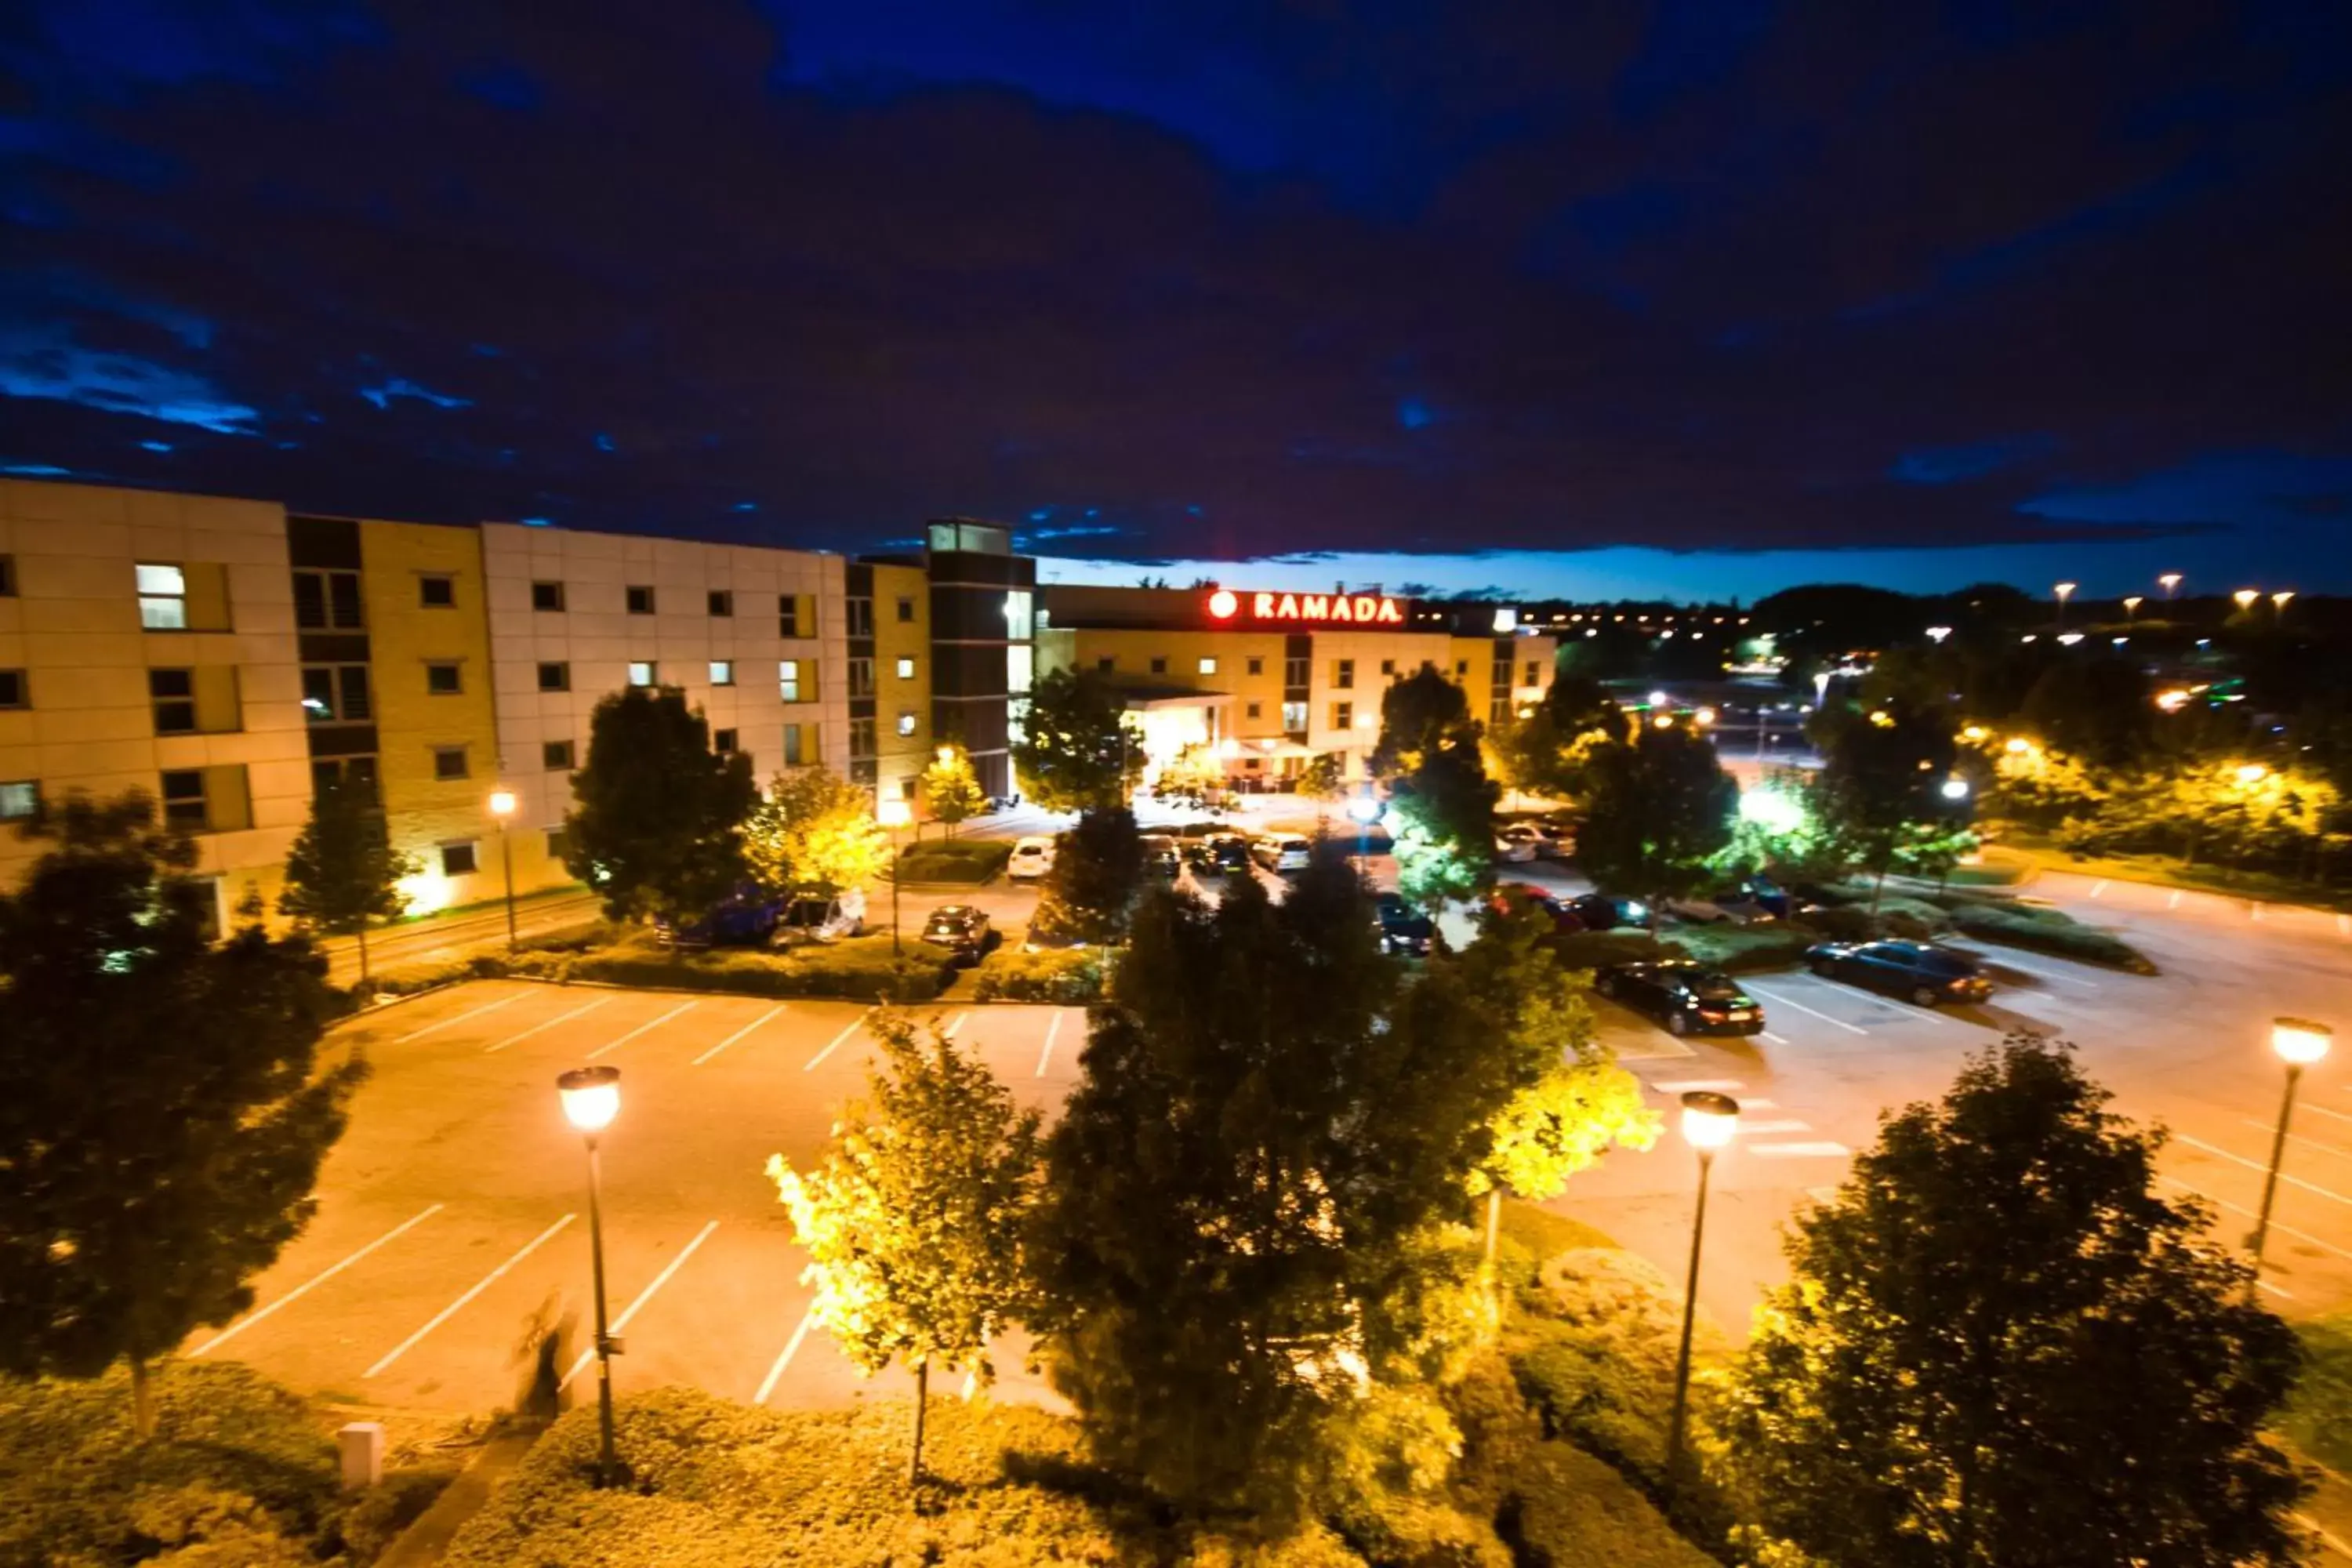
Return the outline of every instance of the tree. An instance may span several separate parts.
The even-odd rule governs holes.
[[[1484,768],[1480,726],[1471,718],[1462,689],[1426,664],[1412,677],[1391,684],[1382,695],[1382,731],[1368,766],[1388,787],[1400,891],[1409,900],[1433,910],[1447,901],[1467,897],[1490,877],[1494,848],[1493,816],[1500,793]]]
[[[940,746],[921,775],[919,786],[926,813],[932,819],[946,825],[947,837],[953,837],[955,826],[988,810],[988,799],[978,779],[966,749],[959,743],[950,742]]]
[[[905,1019],[883,1015],[871,1026],[887,1065],[867,1074],[868,1099],[845,1107],[836,1119],[832,1143],[814,1170],[802,1174],[779,1153],[766,1165],[811,1260],[801,1279],[816,1289],[812,1312],[863,1373],[902,1359],[916,1371],[917,1391],[909,1483],[920,1480],[929,1370],[935,1361],[950,1372],[970,1365],[983,1382],[993,1376],[987,1345],[1020,1312],[1024,1291],[1018,1237],[1038,1190],[1039,1114],[1015,1110],[1010,1092],[976,1056],[965,1053],[934,1024],[922,1046]]]
[[[1693,727],[1642,725],[1629,740],[1596,749],[1587,773],[1587,816],[1578,834],[1577,858],[1599,886],[1643,895],[1654,913],[1666,899],[1701,892],[1717,874],[1709,861],[1729,844],[1738,795],[1737,784],[1721,767],[1711,742]]]
[[[135,794],[110,804],[71,798],[51,824],[26,831],[54,841],[16,894],[0,899],[0,1173],[5,1173],[7,1223],[0,1226],[0,1373],[93,1377],[127,1360],[139,1436],[154,1431],[148,1366],[199,1326],[224,1324],[253,1304],[248,1279],[268,1266],[313,1215],[312,1187],[366,1068],[355,1058],[321,1069],[318,1047],[336,1007],[324,961],[302,936],[272,940],[255,918],[216,946],[210,938],[212,891],[189,874],[197,858],[188,840],[157,826],[153,802]]]
[[[1153,794],[1160,799],[1178,802],[1200,808],[1206,808],[1219,796],[1226,782],[1223,765],[1208,746],[1196,743],[1182,748],[1175,757],[1162,766],[1153,783]]]
[[[1171,889],[1144,899],[1104,1004],[1092,1011],[1082,1079],[1048,1141],[1048,1189],[1031,1245],[1055,1379],[1084,1416],[1095,1452],[1180,1503],[1286,1510],[1313,1501],[1339,1445],[1362,1441],[1360,1415],[1409,1392],[1476,1342],[1475,1247],[1458,1221],[1472,1167],[1487,1154],[1490,1122],[1517,1087],[1517,999],[1480,987],[1465,956],[1440,955],[1410,977],[1379,954],[1368,890],[1340,856],[1318,854],[1278,906],[1254,879],[1236,879],[1215,910]]]
[[[1038,679],[1032,689],[1020,738],[1011,746],[1012,757],[1024,791],[1044,810],[1061,812],[1127,807],[1140,780],[1146,758],[1141,733],[1129,719],[1118,689],[1094,671],[1063,669]]]
[[[2020,1036],[1972,1059],[1940,1105],[1916,1104],[1887,1120],[1833,1200],[1796,1220],[1788,1246],[1796,1278],[1770,1296],[1729,1394],[1723,1435],[1769,1532],[1837,1568],[2287,1564],[2301,1560],[2288,1516],[2304,1486],[2262,1429],[2294,1382],[2301,1355],[2294,1333],[2251,1297],[2250,1268],[2200,1237],[2210,1215],[2198,1202],[2158,1195],[2154,1160],[2165,1139],[2116,1118],[2063,1045]]]
[[[1143,879],[1143,850],[1133,814],[1124,807],[1089,810],[1058,840],[1053,865],[1045,876],[1031,929],[1037,934],[1068,942],[1094,945],[1117,942],[1126,932],[1129,915]]]
[[[397,887],[400,879],[418,873],[415,858],[394,851],[372,792],[352,783],[325,784],[314,795],[310,819],[288,853],[278,910],[299,922],[332,933],[356,936],[362,979],[369,974],[366,929],[371,920],[395,918],[405,909],[408,900]]]
[[[1810,728],[1823,758],[1816,795],[1829,824],[1853,845],[1874,879],[1871,911],[1875,919],[1881,888],[1897,850],[1921,826],[1957,827],[1968,822],[1967,802],[1947,799],[1941,790],[1953,774],[1958,753],[1955,722],[1948,707],[1938,699],[1921,700],[1898,690],[1879,696],[1865,688],[1863,708],[1828,706],[1816,714]]]
[[[819,765],[778,773],[765,800],[753,806],[741,832],[742,858],[752,877],[763,887],[781,893],[803,887],[818,887],[829,892],[865,889],[890,867],[892,849],[889,835],[876,820],[871,793]]]
[[[712,753],[707,721],[677,688],[631,688],[602,698],[593,710],[587,763],[572,778],[576,805],[566,816],[566,867],[602,896],[607,915],[615,920],[654,917],[688,921],[732,893],[744,873],[739,830],[756,796],[748,755]]]
[[[1294,788],[1298,797],[1327,805],[1344,797],[1347,793],[1344,773],[1344,760],[1339,752],[1321,752],[1311,758],[1298,774]]]
[[[1579,798],[1585,792],[1584,771],[1594,750],[1607,742],[1624,739],[1626,719],[1604,687],[1589,676],[1572,670],[1559,673],[1532,713],[1487,735],[1488,746],[1499,775],[1515,789],[1560,797]]]

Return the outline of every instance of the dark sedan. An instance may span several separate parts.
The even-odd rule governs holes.
[[[1595,988],[1599,993],[1652,1018],[1675,1035],[1706,1032],[1748,1035],[1760,1032],[1766,1026],[1762,1008],[1724,973],[1690,959],[1622,963],[1604,967],[1596,973]]]
[[[1565,908],[1580,921],[1583,930],[1602,931],[1644,926],[1650,921],[1650,908],[1640,900],[1595,892],[1582,895],[1565,900]]]
[[[958,964],[977,963],[995,946],[999,939],[986,913],[971,906],[949,905],[934,910],[928,920],[920,939],[924,943],[947,950]]]
[[[1992,986],[1976,958],[1929,943],[1908,941],[1882,941],[1863,942],[1824,942],[1807,949],[1806,959],[1814,974],[1842,980],[1927,1007],[1946,1004],[1982,1002],[1990,996]]]
[[[1251,864],[1248,839],[1240,834],[1217,833],[1184,840],[1182,847],[1183,858],[1196,877],[1207,876],[1219,877],[1236,873],[1246,874]]]
[[[1394,892],[1381,892],[1376,900],[1376,922],[1383,952],[1423,957],[1429,952],[1434,930],[1432,920]]]

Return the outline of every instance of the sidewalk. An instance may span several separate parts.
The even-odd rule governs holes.
[[[501,901],[436,913],[368,932],[370,973],[455,962],[476,952],[503,950],[508,939],[506,905]],[[515,900],[516,932],[522,937],[542,936],[589,923],[599,917],[598,900],[584,889],[572,887],[532,894]],[[360,977],[357,939],[337,936],[319,943],[330,960],[330,979],[346,984]]]
[[[376,1568],[429,1568],[439,1562],[459,1528],[483,1507],[495,1489],[514,1470],[540,1435],[537,1427],[509,1427],[492,1438],[446,1489],[428,1510],[405,1530],[376,1561]]]

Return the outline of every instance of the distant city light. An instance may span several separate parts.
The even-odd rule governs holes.
[[[1951,635],[1953,628],[1948,626],[1932,626],[1926,628],[1926,635],[1934,642],[1939,644]]]
[[[1964,800],[1969,795],[1970,787],[1967,781],[1958,778],[1947,778],[1940,786],[1940,793],[1945,799],[1951,801]]]

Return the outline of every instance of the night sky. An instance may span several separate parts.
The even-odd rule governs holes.
[[[1229,581],[1373,577],[1569,592],[1745,593],[1828,576],[1927,588],[1989,575],[2122,593],[2176,568],[2197,587],[2352,588],[2352,7],[2337,0],[1810,4],[956,0],[952,2],[11,0],[0,5],[0,468],[278,499],[316,510],[450,521],[497,517],[851,549],[881,546],[950,511],[1013,521],[1037,552],[1127,562],[1318,556],[1225,571]]]

